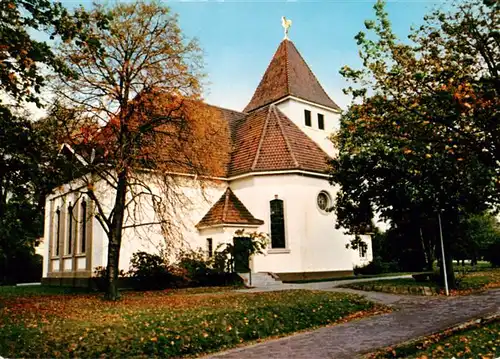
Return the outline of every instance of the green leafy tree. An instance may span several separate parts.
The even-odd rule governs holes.
[[[500,225],[494,214],[487,212],[485,213],[477,214],[463,219],[460,224],[460,232],[461,240],[455,243],[452,249],[455,253],[455,259],[470,259],[473,266],[476,265],[478,260],[482,258],[489,258],[490,250],[496,243],[500,243]]]
[[[43,229],[43,213],[45,196],[60,179],[60,164],[56,158],[58,149],[54,142],[54,127],[48,122],[33,123],[22,111],[22,106],[27,103],[33,103],[41,107],[40,94],[47,82],[47,75],[50,71],[68,73],[68,69],[56,57],[47,42],[34,39],[30,34],[37,31],[42,32],[52,39],[86,41],[86,34],[81,29],[88,19],[87,13],[80,9],[73,13],[68,12],[61,4],[43,0],[1,0],[0,5],[0,91],[2,95],[0,102],[0,259],[1,275],[5,280],[9,273],[17,272],[11,264],[19,262],[21,252],[26,259],[33,250],[33,244],[41,236]]]
[[[496,67],[499,43],[495,41],[496,16],[494,10],[477,2],[469,1],[448,13],[437,11],[428,16],[424,25],[410,34],[410,43],[400,42],[392,31],[383,0],[375,4],[376,20],[364,22],[370,34],[360,32],[356,37],[363,65],[362,70],[354,70],[346,66],[340,72],[354,84],[345,91],[353,96],[355,102],[341,120],[341,130],[333,138],[341,153],[332,163],[332,182],[342,185],[337,200],[338,225],[356,233],[371,219],[374,210],[395,227],[405,226],[417,237],[422,233],[437,232],[436,216],[441,215],[446,248],[456,239],[460,217],[466,214],[479,213],[498,201],[498,121],[492,121],[498,111],[498,75],[483,57],[492,55]],[[450,287],[455,285],[450,250],[446,257]]]

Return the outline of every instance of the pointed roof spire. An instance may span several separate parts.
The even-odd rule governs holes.
[[[243,111],[250,112],[266,105],[277,101],[288,96],[292,96],[337,110],[340,110],[339,106],[331,100],[322,87],[315,76],[294,45],[290,40],[284,39],[280,44],[269,65],[250,102]],[[287,30],[284,31],[286,36]]]

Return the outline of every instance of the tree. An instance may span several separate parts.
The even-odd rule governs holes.
[[[456,155],[457,159],[466,151],[473,153],[484,165],[496,169],[494,181],[498,182],[500,156],[498,139],[500,124],[492,119],[498,118],[500,84],[499,69],[500,45],[498,41],[498,4],[483,5],[480,0],[469,0],[459,4],[449,14],[438,9],[425,17],[425,23],[409,35],[410,44],[398,41],[392,29],[382,0],[375,5],[377,21],[366,21],[365,26],[379,41],[373,41],[362,31],[356,37],[363,63],[363,70],[353,70],[346,65],[340,72],[355,84],[355,88],[351,86],[345,91],[364,101],[375,94],[394,101],[395,106],[389,114],[411,113],[405,121],[411,121],[415,128],[424,128],[435,134],[434,140],[439,140],[447,145],[447,150],[451,152],[458,148],[464,151]],[[386,128],[398,134],[397,123]]]
[[[182,194],[177,188],[184,177],[177,177],[172,173],[184,173],[202,187],[205,176],[220,177],[224,172],[228,157],[228,140],[226,124],[220,119],[215,108],[201,104],[200,99],[202,73],[200,52],[196,40],[187,41],[183,36],[176,17],[169,8],[159,3],[138,1],[130,4],[117,4],[112,7],[96,6],[91,13],[91,18],[107,12],[111,18],[108,29],[99,28],[91,20],[85,29],[92,39],[100,39],[100,46],[95,46],[93,40],[82,43],[68,42],[62,44],[59,50],[61,58],[68,59],[67,65],[73,75],[60,78],[56,91],[62,104],[73,114],[72,119],[86,123],[79,131],[70,133],[67,140],[81,160],[79,165],[87,174],[79,179],[85,183],[78,190],[92,199],[96,209],[96,216],[108,238],[107,287],[106,299],[115,300],[120,296],[117,289],[118,266],[123,230],[133,227],[160,225],[167,240],[173,237],[173,224],[168,215],[182,202]],[[97,187],[104,184],[113,197],[107,211],[104,198],[98,192]],[[141,214],[146,206],[154,208],[154,218],[144,221]]]
[[[464,218],[460,224],[460,230],[461,240],[452,247],[453,250],[457,259],[471,259],[472,265],[476,265],[478,260],[482,258],[488,258],[490,248],[496,243],[500,243],[500,224],[493,214],[486,212]]]
[[[1,276],[4,280],[19,267],[12,266],[33,254],[33,244],[43,233],[43,210],[45,202],[45,196],[61,178],[57,156],[58,149],[50,140],[53,130],[45,124],[32,122],[22,110],[24,104],[33,103],[41,107],[40,94],[46,82],[48,72],[66,72],[64,64],[56,59],[50,46],[44,41],[35,40],[30,34],[34,31],[46,32],[49,38],[67,40],[75,38],[82,42],[86,37],[86,33],[80,31],[82,23],[86,23],[87,13],[80,9],[73,13],[68,12],[61,4],[43,0],[13,0],[0,2],[0,98],[0,260]]]
[[[65,42],[73,39],[78,43],[88,40],[84,27],[89,20],[88,13],[82,9],[78,9],[72,14],[60,4],[45,0],[2,0],[0,11],[0,64],[0,78],[1,90],[14,99],[16,103],[20,101],[34,102],[40,104],[39,94],[46,83],[46,76],[43,69],[49,69],[60,72],[67,71],[62,61],[54,55],[52,48],[44,41],[37,41],[30,35],[30,31],[41,31],[47,33],[52,40],[58,38]],[[96,18],[99,26],[105,26],[108,19],[100,14]]]
[[[461,5],[449,14],[437,11],[427,17],[426,24],[411,34],[409,44],[398,41],[392,30],[383,2],[379,1],[375,6],[377,20],[364,22],[373,37],[361,32],[356,36],[364,69],[354,70],[346,66],[340,72],[354,84],[346,90],[357,101],[341,119],[341,129],[334,139],[341,152],[332,163],[332,182],[342,185],[337,200],[338,224],[356,233],[359,226],[369,220],[375,211],[398,227],[402,225],[409,227],[416,238],[421,233],[437,231],[436,220],[438,214],[442,217],[445,246],[449,247],[457,232],[461,215],[479,213],[498,201],[499,170],[496,156],[498,123],[492,120],[498,111],[498,79],[495,69],[489,67],[482,55],[492,52],[498,56],[498,43],[495,44],[495,15],[493,10],[475,2],[469,2]],[[450,252],[447,252],[448,277],[453,288],[454,278]],[[481,15],[471,19],[471,12],[476,12]]]

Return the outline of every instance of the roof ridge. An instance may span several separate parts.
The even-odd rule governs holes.
[[[290,93],[289,71],[290,66],[289,65],[288,46],[289,46],[288,43],[291,42],[287,39],[285,39],[285,69],[286,79],[287,93]]]
[[[258,162],[259,157],[263,142],[265,137],[266,131],[268,127],[269,119],[271,109],[269,106],[269,108],[264,125],[261,134],[255,157],[251,167],[252,172],[254,170]]]
[[[306,67],[309,72],[313,77],[316,81],[320,88],[330,101],[335,105],[337,105],[338,109],[340,109],[336,103],[332,100],[321,84],[317,77],[314,73],[309,65],[293,43],[292,43],[297,53],[303,62],[307,65]],[[293,95],[289,88],[288,91],[292,95]]]
[[[208,106],[216,108],[227,111],[235,112],[239,114],[246,115],[248,114],[245,112],[232,109],[229,108],[216,105],[205,102],[202,103],[204,103]]]
[[[310,143],[314,146],[321,152],[326,155],[326,158],[332,158],[331,156],[327,154],[325,150],[323,150],[321,146],[314,140],[310,137],[295,123],[288,118],[282,111],[277,108],[276,110],[282,115],[288,119],[292,125],[306,136],[311,141]]]
[[[278,45],[278,48],[269,62],[259,82],[255,91],[246,107],[242,110],[246,113],[254,112],[255,111],[267,105],[267,104],[262,105],[250,110],[247,111],[249,112],[245,112],[245,111],[250,104],[251,104],[254,99],[257,90],[261,85],[268,71],[269,71],[274,60],[277,52],[278,52],[280,47]],[[281,41],[280,44],[281,46]]]
[[[225,222],[227,214],[228,206],[230,191],[231,191],[230,187],[227,187],[225,193],[225,199],[223,211],[222,217],[222,221]]]
[[[276,106],[273,104],[269,107],[272,108],[275,115],[281,132],[288,150],[296,167],[299,167],[299,164],[294,154],[290,144],[287,136],[285,133],[280,117],[277,112]]]

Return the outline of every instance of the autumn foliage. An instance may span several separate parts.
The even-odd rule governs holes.
[[[166,244],[179,239],[179,231],[173,229],[172,209],[182,207],[185,202],[182,185],[188,177],[201,190],[210,178],[225,176],[230,150],[227,123],[218,109],[201,103],[203,73],[200,48],[195,40],[186,39],[179,26],[177,16],[166,6],[157,1],[137,1],[132,3],[94,6],[85,29],[89,40],[82,42],[69,41],[62,43],[58,50],[70,71],[67,76],[60,76],[54,87],[59,105],[71,114],[65,121],[84,125],[66,127],[80,129],[67,134],[69,149],[79,160],[75,165],[80,174],[86,170],[87,175],[79,177],[85,184],[74,189],[92,200],[97,218],[107,236],[108,244],[107,281],[108,286],[107,297],[115,301],[119,295],[116,285],[123,230],[146,225],[161,226]],[[109,211],[103,203],[103,195],[95,190],[101,183],[114,198]],[[153,218],[145,224],[143,206],[155,209]],[[105,28],[99,26],[99,20],[105,14],[111,19]]]
[[[388,311],[386,307],[380,306],[353,295],[337,293],[306,291],[283,291],[264,293],[221,292],[222,288],[209,289],[197,289],[156,292],[126,293],[118,303],[105,302],[100,297],[91,294],[69,295],[41,295],[4,297],[4,305],[0,312],[0,355],[10,357],[108,357],[155,356],[170,357],[191,356],[235,346],[244,342],[280,336],[321,325],[333,324]]]
[[[404,241],[419,243],[423,241],[421,233],[425,234],[433,246],[438,243],[437,218],[439,213],[442,220],[445,245],[448,249],[452,242],[461,238],[457,230],[460,220],[492,208],[500,201],[500,152],[498,115],[500,94],[498,25],[498,10],[495,4],[485,5],[481,0],[467,0],[447,9],[438,9],[425,16],[423,25],[410,31],[407,41],[397,38],[391,26],[384,1],[377,1],[374,7],[376,19],[364,21],[366,30],[358,33],[355,38],[363,66],[359,70],[346,66],[341,69],[341,74],[350,81],[350,86],[343,91],[353,96],[353,103],[341,120],[341,130],[332,137],[340,155],[332,161],[331,181],[341,187],[337,197],[338,225],[357,235],[370,223],[375,213],[403,233]],[[453,288],[453,271],[449,269],[448,277]],[[446,259],[448,269],[452,266],[450,252]]]

